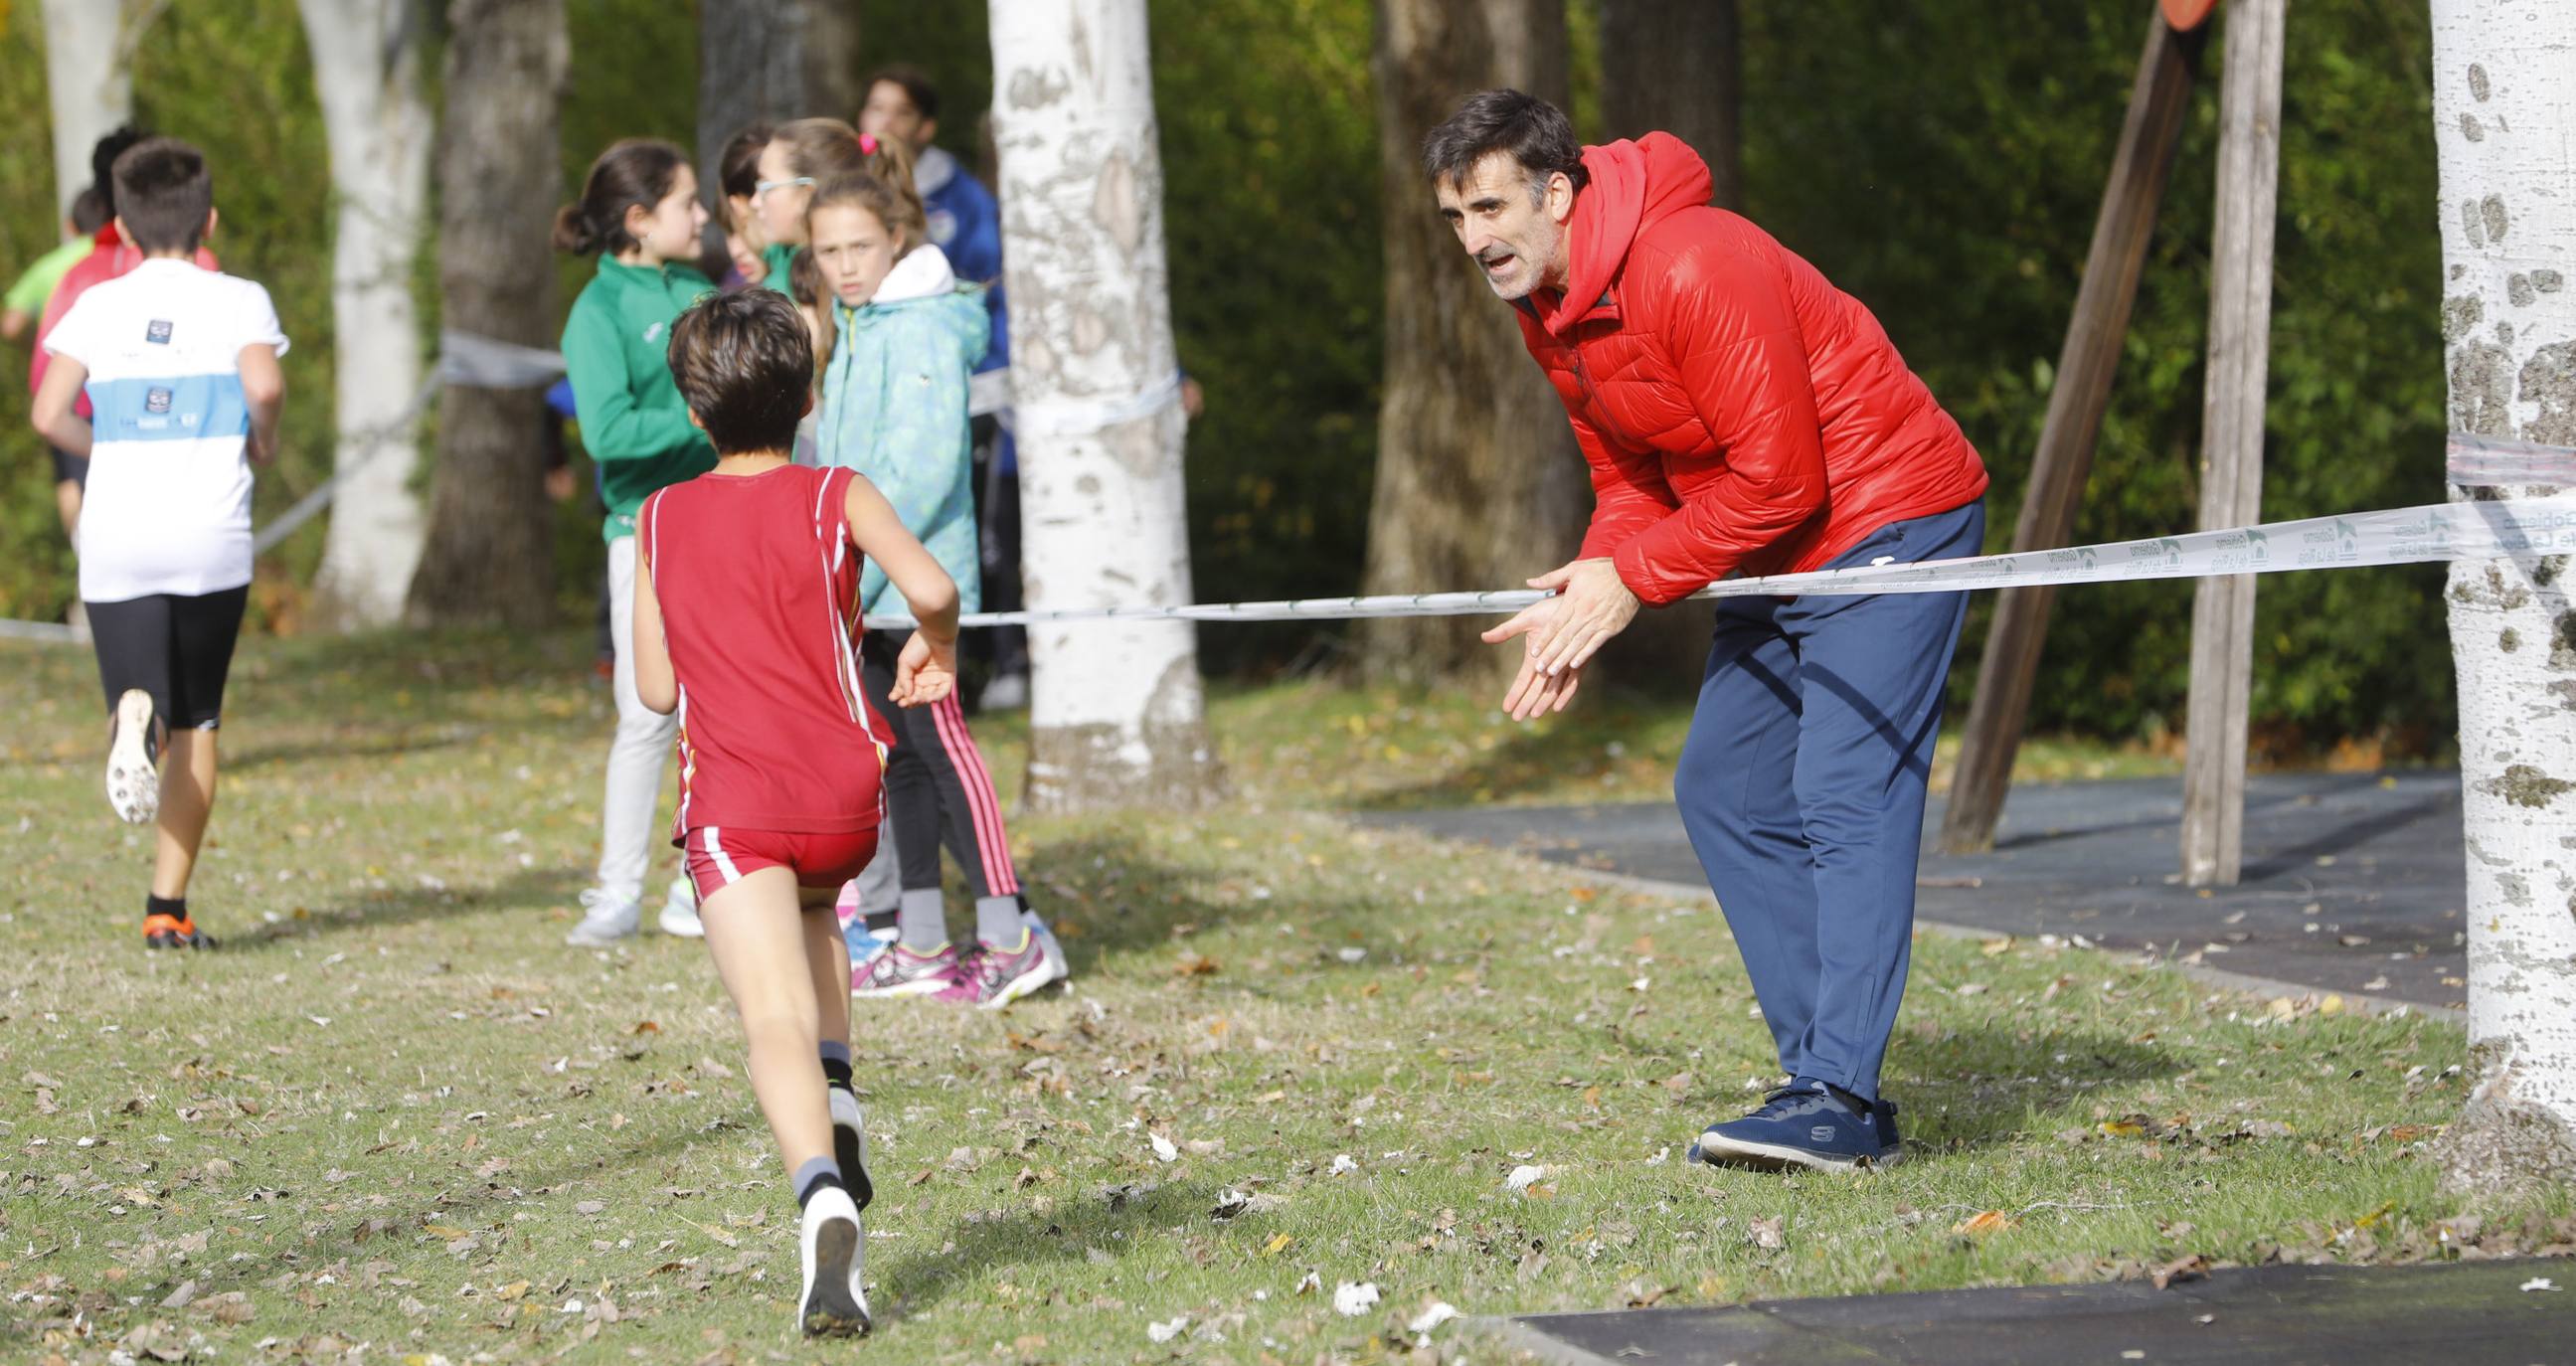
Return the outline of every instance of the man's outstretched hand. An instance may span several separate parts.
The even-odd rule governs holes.
[[[1501,643],[1517,636],[1527,636],[1524,661],[1505,699],[1505,711],[1524,721],[1546,712],[1562,710],[1578,687],[1580,671],[1600,647],[1626,627],[1640,610],[1641,602],[1620,580],[1609,558],[1580,559],[1529,581],[1531,587],[1555,591],[1555,596],[1542,600],[1481,636],[1488,643]]]

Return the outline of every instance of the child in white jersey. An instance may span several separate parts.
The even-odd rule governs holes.
[[[278,359],[288,347],[266,290],[252,282],[198,267],[191,258],[217,223],[206,159],[188,143],[158,137],[129,148],[114,163],[116,229],[146,257],[134,271],[85,291],[43,342],[53,359],[32,406],[32,424],[55,447],[91,458],[89,486],[77,536],[79,582],[112,721],[106,784],[111,804],[128,823],[158,820],[156,855],[142,929],[148,946],[159,948],[210,947],[187,908],[187,889],[213,802],[222,695],[252,576],[250,465],[271,458],[284,390]],[[85,390],[95,416],[78,417],[73,403]]]

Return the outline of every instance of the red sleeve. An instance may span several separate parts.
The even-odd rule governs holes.
[[[111,276],[103,262],[112,262],[113,250],[95,250],[91,255],[75,263],[59,282],[49,297],[34,335],[29,372],[30,394],[40,388],[50,359],[45,343],[74,301],[91,285]],[[85,393],[75,404],[75,411],[84,417],[90,415]]]
[[[1609,450],[1593,426],[1569,409],[1570,422],[1586,463],[1597,502],[1577,558],[1607,558],[1632,538],[1672,513],[1679,504],[1665,479],[1658,459],[1651,453],[1637,455]]]
[[[1621,544],[1613,557],[1622,581],[1649,604],[1672,602],[1733,571],[1745,558],[1809,520],[1825,502],[1826,486],[1821,434],[1807,352],[1786,282],[1767,260],[1712,244],[1675,256],[1665,276],[1665,315],[1659,328],[1692,405],[1720,450],[1723,469],[1684,500],[1681,507]]]

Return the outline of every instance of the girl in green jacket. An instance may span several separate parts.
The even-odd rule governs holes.
[[[666,360],[671,325],[681,312],[714,287],[693,265],[707,218],[687,152],[664,141],[631,139],[612,145],[591,167],[581,199],[560,209],[554,227],[555,246],[578,255],[601,254],[598,272],[571,307],[562,341],[584,447],[599,468],[608,554],[617,726],[607,765],[603,810],[603,844],[595,885],[580,894],[585,915],[566,940],[587,947],[611,942],[637,932],[653,833],[653,816],[674,738],[674,721],[645,707],[636,691],[632,638],[636,509],[654,490],[703,474],[715,464],[714,448],[691,422]],[[665,933],[702,935],[689,880],[674,879],[658,920]]]

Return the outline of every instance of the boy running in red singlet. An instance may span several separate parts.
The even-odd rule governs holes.
[[[954,684],[958,590],[873,486],[848,471],[795,467],[789,458],[798,421],[811,403],[812,342],[792,302],[775,291],[751,290],[707,297],[682,314],[672,328],[668,362],[690,412],[720,455],[714,471],[655,492],[638,510],[639,574],[634,603],[635,686],[646,707],[679,716],[680,801],[674,830],[699,894],[708,947],[747,1032],[750,1079],[802,1206],[800,1325],[808,1336],[867,1332],[860,1211],[870,1199],[862,1117],[851,1088],[847,950],[832,909],[837,890],[875,855],[887,727],[866,705],[859,674],[857,593],[863,556],[895,580],[922,623],[903,650],[890,700],[906,708],[946,698]]]

